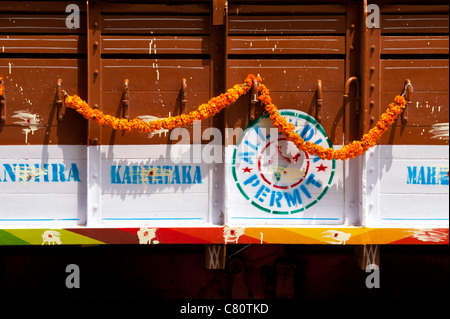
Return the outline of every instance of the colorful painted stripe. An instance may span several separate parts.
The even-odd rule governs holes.
[[[344,245],[393,244],[430,244],[449,245],[449,228],[422,229],[418,228],[377,228],[332,226],[328,227],[241,227],[219,226],[217,227],[162,227],[150,228],[146,227],[138,228],[82,228],[56,229],[0,229],[0,245],[88,245],[111,244],[232,244],[331,244]]]

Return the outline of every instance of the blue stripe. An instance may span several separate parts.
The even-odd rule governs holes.
[[[338,218],[293,218],[295,217],[289,218],[283,218],[265,217],[232,217],[232,219],[273,219],[282,220],[286,219],[301,220],[341,220]]]
[[[429,221],[436,220],[443,221],[447,221],[450,219],[438,218],[407,218],[382,218],[382,220],[425,220],[431,220]]]
[[[13,218],[9,219],[0,219],[0,221],[76,221],[80,219],[69,219],[71,218],[65,219],[16,219]]]
[[[101,220],[203,220],[203,218],[104,218]]]

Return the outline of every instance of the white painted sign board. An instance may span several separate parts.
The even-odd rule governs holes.
[[[374,148],[365,155],[365,173],[367,178],[365,196],[365,223],[369,226],[404,225],[421,225],[448,226],[449,218],[449,151],[448,146],[430,145],[381,145]]]
[[[86,147],[82,146],[29,145],[25,146],[11,145],[13,146],[0,146],[0,224],[10,226],[31,227],[44,224],[49,227],[60,226],[75,226],[86,223],[86,192],[87,188],[86,173]]]

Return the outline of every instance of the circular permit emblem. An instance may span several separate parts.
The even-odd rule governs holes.
[[[294,143],[285,139],[274,126],[269,116],[265,115],[254,122],[246,129],[237,144],[233,154],[231,169],[236,185],[243,197],[258,209],[267,213],[286,215],[300,213],[310,208],[319,202],[326,194],[333,180],[335,173],[335,160],[328,161],[299,150]],[[295,110],[279,110],[280,114],[296,127],[296,131],[305,141],[309,141],[326,148],[333,147],[322,126],[314,118],[303,112]]]

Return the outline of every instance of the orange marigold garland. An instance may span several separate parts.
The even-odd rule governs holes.
[[[301,150],[305,151],[311,155],[315,155],[327,160],[336,159],[345,160],[350,158],[354,158],[363,154],[371,147],[375,146],[377,141],[388,128],[403,111],[406,105],[406,99],[402,96],[397,96],[394,101],[385,112],[375,126],[366,135],[365,133],[360,141],[354,141],[349,144],[345,145],[339,150],[335,150],[331,148],[326,149],[319,145],[303,140],[298,134],[294,132],[295,126],[279,114],[275,105],[272,104],[268,89],[264,84],[260,84],[260,92],[261,94],[259,98],[264,105],[267,112],[268,112],[274,124],[286,139],[291,141]]]
[[[327,160],[336,159],[345,160],[350,158],[354,158],[361,155],[376,144],[376,142],[402,112],[406,106],[406,102],[404,96],[397,96],[378,122],[368,133],[363,135],[362,139],[343,146],[340,150],[336,150],[329,148],[326,149],[320,146],[302,139],[299,134],[294,132],[295,126],[280,115],[276,107],[272,102],[269,91],[265,85],[261,83],[262,79],[253,75],[248,75],[243,84],[238,84],[224,93],[216,97],[201,105],[195,110],[190,113],[147,122],[136,118],[131,120],[121,119],[110,115],[106,115],[98,109],[92,109],[87,103],[77,96],[66,96],[66,106],[74,109],[81,114],[87,119],[93,120],[99,124],[109,126],[117,130],[130,131],[134,129],[144,133],[151,133],[163,129],[170,130],[177,127],[184,127],[190,125],[197,120],[203,120],[215,115],[224,108],[237,101],[239,97],[247,93],[251,88],[253,79],[256,79],[259,85],[258,90],[260,94],[258,98],[262,103],[269,114],[274,124],[286,139],[290,140],[301,150]]]

